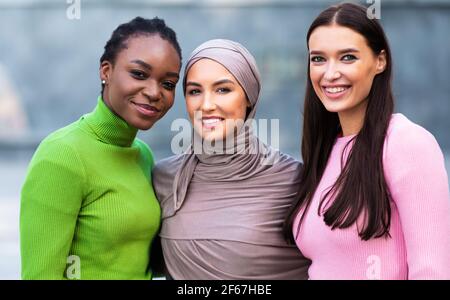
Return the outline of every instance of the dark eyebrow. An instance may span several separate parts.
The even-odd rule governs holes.
[[[214,82],[213,86],[221,85],[222,84],[229,83],[234,84],[234,82],[228,79],[221,79],[223,80],[219,80],[215,82]]]
[[[347,48],[345,49],[340,50],[339,49],[338,54],[349,53],[355,53],[360,51],[354,48]],[[311,52],[310,50],[310,55],[322,55],[325,53],[321,51],[312,50]]]
[[[152,66],[148,64],[141,60],[137,59],[136,60],[132,60],[131,63],[134,63],[139,65],[143,67],[144,68],[149,69],[147,70],[152,70]]]
[[[131,63],[133,63],[137,64],[150,71],[154,68],[150,65],[141,60],[137,59],[136,60],[132,60]],[[174,77],[178,79],[179,79],[179,73],[175,72],[167,72],[166,75],[168,77]]]
[[[223,79],[218,81],[217,81],[213,83],[213,86],[215,86],[227,83],[235,84],[234,82],[228,79]],[[199,83],[191,81],[188,81],[186,84],[186,86],[194,86],[201,87],[203,86]]]
[[[166,76],[170,77],[174,77],[178,79],[177,80],[179,79],[179,74],[175,72],[168,72],[167,71]]]
[[[201,87],[201,84],[200,84],[196,82],[188,81],[186,84],[186,86],[194,86]]]

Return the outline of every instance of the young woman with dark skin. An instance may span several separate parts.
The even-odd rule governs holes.
[[[181,51],[174,31],[165,25],[163,20],[156,18],[150,20],[137,17],[130,22],[120,25],[113,33],[100,60],[100,78],[102,82],[102,91],[94,111],[83,116],[77,121],[49,135],[40,145],[32,159],[22,191],[20,223],[22,267],[22,278],[29,279],[149,279],[153,276],[149,264],[152,259],[150,255],[153,240],[160,227],[160,208],[155,196],[151,182],[151,171],[154,165],[152,152],[144,142],[136,138],[137,130],[148,130],[170,109],[173,103],[181,65]]]

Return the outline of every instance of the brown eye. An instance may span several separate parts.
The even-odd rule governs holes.
[[[139,70],[133,70],[129,73],[131,73],[132,77],[137,78],[135,79],[143,80],[147,78],[148,77],[147,74]]]
[[[171,91],[175,89],[176,85],[175,83],[168,81],[167,81],[163,83],[163,87],[167,90]]]
[[[230,92],[231,90],[229,88],[221,87],[223,88],[219,88],[218,87],[217,92],[221,94],[226,94]]]

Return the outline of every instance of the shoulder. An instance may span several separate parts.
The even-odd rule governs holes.
[[[300,173],[303,168],[302,162],[301,162],[290,155],[263,143],[265,150],[265,154],[263,157],[263,162],[273,167],[277,168],[281,168],[284,170],[288,170]]]
[[[57,130],[51,133],[45,138],[41,142],[38,147],[36,151],[35,156],[44,156],[50,159],[54,160],[61,159],[70,160],[71,157],[78,158],[79,160],[79,154],[77,150],[80,147],[76,147],[82,138],[77,129],[77,123],[72,123],[72,124]]]
[[[78,176],[85,177],[86,173],[82,155],[78,152],[77,142],[79,138],[74,130],[74,123],[50,134],[41,142],[33,156],[28,169],[29,172],[67,172],[64,174],[72,174]]]
[[[147,143],[146,143],[142,140],[138,138],[136,138],[134,142],[135,145],[140,149],[140,153],[144,160],[150,167],[150,171],[154,166],[154,155],[152,150]]]
[[[173,194],[172,193],[173,182],[176,174],[181,165],[183,159],[183,155],[175,155],[158,161],[152,171],[152,181],[155,192],[158,200],[163,208],[168,202],[171,198]]]
[[[303,167],[303,163],[293,157],[288,154],[282,152],[278,150],[277,149],[276,154],[279,157],[278,162],[278,163],[286,165],[287,167],[291,169],[299,172],[301,171]]]
[[[292,182],[295,185],[299,184],[302,176],[303,170],[303,163],[291,156],[285,153],[278,151],[278,155],[280,158],[278,163],[283,170],[281,171],[284,173],[290,174],[289,178]]]
[[[385,141],[383,155],[383,165],[388,181],[398,182],[403,181],[407,178],[429,176],[435,176],[432,174],[445,174],[445,160],[441,148],[433,135],[428,131],[422,127],[412,122],[401,114],[394,114],[391,121]]]
[[[384,148],[385,154],[385,158],[402,156],[421,155],[442,155],[439,145],[434,136],[424,128],[410,120],[402,114],[393,114],[391,119],[386,138]]]
[[[138,147],[147,154],[152,155],[153,158],[153,153],[151,149],[147,143],[146,143],[142,140],[138,138],[135,138],[134,142],[137,147]]]
[[[181,155],[176,155],[168,157],[158,161],[153,169],[152,173],[154,177],[174,177],[176,173],[176,172],[181,165],[183,160],[184,155],[179,154]]]

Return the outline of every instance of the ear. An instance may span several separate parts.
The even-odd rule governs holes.
[[[112,65],[109,61],[103,61],[100,66],[99,73],[101,81],[105,80],[106,84],[108,84],[108,79],[110,78],[113,66]]]
[[[381,54],[378,54],[377,59],[376,74],[379,74],[383,72],[386,68],[387,63],[386,52],[387,51],[383,50],[379,53]]]

